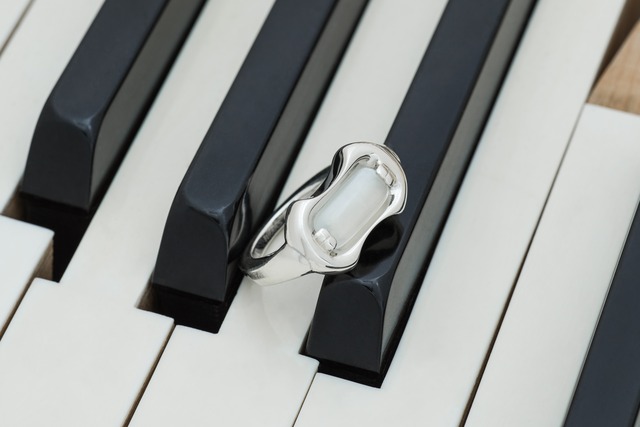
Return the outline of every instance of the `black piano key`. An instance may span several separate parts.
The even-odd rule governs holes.
[[[69,261],[90,221],[92,216],[203,5],[205,0],[107,0],[102,7],[58,81],[43,108],[34,132],[22,185],[26,220],[54,230],[54,277],[59,278]]]
[[[399,339],[436,243],[470,158],[478,140],[535,0],[494,0],[479,2],[472,0],[450,0],[385,143],[400,157],[408,182],[408,200],[404,212],[382,223],[382,228],[368,238],[356,268],[350,272],[325,278],[304,349],[304,353],[321,361],[320,371],[372,385],[380,385]],[[380,240],[382,235],[390,239],[386,243]]]
[[[636,213],[602,312],[565,421],[565,427],[607,426],[609,427],[634,426],[640,406],[640,262],[640,213]]]
[[[303,140],[366,4],[366,0],[278,0],[273,7],[187,172],[175,197],[166,223],[152,281],[152,309],[175,319],[177,323],[213,332],[217,331],[242,277],[236,266],[238,259],[254,230],[274,207],[280,189]]]

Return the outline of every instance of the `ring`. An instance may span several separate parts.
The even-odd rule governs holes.
[[[352,270],[357,263],[366,238],[379,223],[390,216],[401,213],[405,206],[407,194],[407,181],[399,159],[393,151],[385,146],[366,142],[347,144],[338,150],[328,171],[317,175],[304,185],[276,211],[257,234],[242,256],[239,267],[247,276],[260,285],[270,285],[290,280],[310,273],[335,274]]]

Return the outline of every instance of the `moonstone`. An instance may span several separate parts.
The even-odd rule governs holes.
[[[334,191],[314,215],[313,223],[315,232],[326,229],[337,242],[337,249],[346,244],[350,243],[352,239],[360,237],[378,217],[380,211],[386,207],[389,195],[389,187],[381,177],[372,169],[363,165],[356,165],[353,170],[349,172],[345,179]]]

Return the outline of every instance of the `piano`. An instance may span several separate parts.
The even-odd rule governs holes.
[[[640,302],[637,288],[640,184],[640,103],[637,99],[640,56],[640,0],[18,0],[0,0],[0,426],[511,426],[640,426]],[[354,140],[386,144],[398,154],[409,179],[406,211],[380,224],[367,241],[358,264],[351,272],[326,277],[314,274],[270,287],[258,287],[238,271],[238,259],[260,224],[302,184],[329,165],[336,150]]]

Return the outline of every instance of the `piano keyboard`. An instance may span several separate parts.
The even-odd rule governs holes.
[[[0,426],[460,426],[633,426],[640,406],[640,349],[636,343],[640,320],[635,285],[640,191],[640,132],[634,75],[638,68],[640,0],[307,0],[190,0],[180,11],[172,0],[0,0],[0,369]],[[237,272],[237,257],[254,230],[279,203],[329,163],[334,152],[345,143],[362,140],[389,145],[399,153],[409,180],[409,208],[374,232],[355,271],[332,277],[309,275],[274,287],[257,287]],[[55,128],[50,120],[62,118],[60,105],[67,106],[66,128]]]

